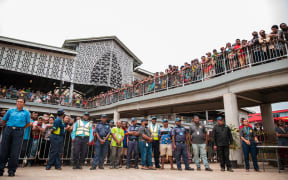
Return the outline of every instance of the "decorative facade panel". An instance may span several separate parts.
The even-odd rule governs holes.
[[[32,75],[43,77],[71,82],[73,79],[74,61],[74,57],[68,58],[60,54],[52,53],[45,51],[36,51],[28,49],[22,50],[24,49],[16,47],[1,45],[0,43],[0,69],[2,69],[19,72]]]
[[[87,84],[99,86],[107,86],[113,88],[117,88],[123,85],[132,81],[133,73],[133,59],[121,48],[113,41],[111,40],[109,41],[105,41],[85,43],[80,43],[76,49],[78,53],[76,59],[74,82],[81,84]]]

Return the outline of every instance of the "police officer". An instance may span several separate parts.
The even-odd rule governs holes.
[[[107,116],[106,114],[102,114],[101,117],[101,122],[97,124],[96,129],[95,127],[96,139],[97,137],[95,148],[95,158],[94,156],[92,167],[91,166],[90,170],[95,170],[98,165],[99,169],[104,169],[104,165],[103,167],[105,155],[107,151],[109,144],[108,138],[109,138],[111,131],[109,124],[107,122]]]
[[[189,167],[188,157],[187,152],[187,148],[185,143],[186,141],[186,131],[184,127],[182,126],[181,125],[181,120],[180,118],[176,118],[175,123],[176,121],[176,126],[173,128],[172,133],[172,140],[174,147],[174,148],[176,151],[176,157],[177,169],[181,171],[182,170],[181,165],[181,154],[184,161],[185,167],[185,170],[194,170],[194,169]]]
[[[224,124],[224,119],[221,117],[217,117],[217,123],[214,127],[212,133],[212,140],[214,145],[213,147],[216,152],[217,149],[217,154],[220,160],[221,171],[225,171],[225,164],[227,168],[227,171],[233,172],[229,158],[229,147],[232,148],[233,138],[230,130],[228,126]]]
[[[0,176],[3,176],[4,171],[4,167],[8,161],[8,175],[11,176],[15,176],[15,173],[18,166],[18,161],[21,148],[24,134],[24,129],[32,125],[30,122],[30,114],[28,110],[23,109],[25,103],[25,99],[23,97],[19,97],[16,102],[16,108],[9,109],[3,118],[2,121],[3,126],[7,126],[6,127],[3,132],[1,145],[0,156]]]
[[[149,125],[149,129],[151,133],[153,139],[152,144],[152,149],[154,156],[155,167],[158,168],[160,168],[159,160],[160,152],[159,148],[160,148],[159,138],[158,136],[160,127],[159,124],[156,123],[157,119],[155,116],[152,116],[151,121],[153,122]]]
[[[112,135],[110,134],[108,138],[108,144],[109,142],[107,153],[107,164],[110,164],[111,148]],[[114,126],[114,121],[112,120],[109,121],[110,128],[111,130]]]
[[[87,112],[85,112],[83,116],[83,119],[79,120],[77,120],[73,127],[73,131],[72,131],[71,135],[73,146],[73,169],[82,169],[82,165],[84,164],[85,158],[87,154],[88,146],[88,144],[91,144],[94,138],[93,135],[93,130],[92,123],[89,122],[89,113]]]
[[[51,132],[51,135],[49,135],[50,141],[50,150],[48,162],[46,168],[46,170],[50,170],[53,164],[54,166],[55,164],[55,169],[58,170],[62,170],[61,165],[60,156],[61,158],[61,152],[63,147],[63,143],[65,132],[65,126],[63,121],[64,117],[64,110],[62,109],[58,109],[57,113],[57,117],[54,122],[53,125]]]
[[[130,160],[132,156],[133,151],[134,153],[135,165],[135,169],[138,169],[138,160],[139,152],[138,154],[139,145],[138,140],[139,132],[139,126],[137,126],[137,120],[136,118],[132,118],[131,121],[131,126],[128,127],[128,148],[127,157],[126,168],[129,169],[130,167]]]

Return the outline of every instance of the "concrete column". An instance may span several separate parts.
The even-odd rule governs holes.
[[[227,93],[223,95],[224,108],[225,112],[225,117],[226,125],[227,125],[234,128],[239,128],[239,112],[238,108],[237,99],[236,95],[233,93]],[[242,164],[242,146],[241,148],[239,133],[232,133],[234,134],[233,139],[236,140],[237,145],[237,149],[235,150],[230,150],[230,154],[231,160],[237,160],[237,164]]]
[[[119,119],[120,121],[120,114],[116,108],[114,111],[113,119],[115,126],[116,124],[116,123]]]
[[[276,140],[274,129],[275,129],[274,121],[273,117],[271,104],[262,104],[260,105],[262,120],[262,122],[265,134],[264,140],[267,144],[275,142]]]
[[[74,83],[71,82],[70,84],[70,88],[69,91],[70,89],[69,94],[69,103],[72,103],[73,94],[74,88]]]

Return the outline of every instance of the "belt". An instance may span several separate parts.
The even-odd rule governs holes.
[[[24,130],[24,127],[16,127],[6,126],[9,128],[13,130]]]
[[[76,136],[76,138],[81,138],[82,139],[89,138],[89,136]]]
[[[129,139],[129,141],[139,141],[136,139]]]
[[[176,141],[176,143],[180,143],[185,144],[185,141]]]

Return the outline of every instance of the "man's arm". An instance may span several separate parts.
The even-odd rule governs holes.
[[[6,126],[6,124],[10,117],[10,114],[11,110],[9,109],[6,113],[2,119],[2,122],[3,126]]]

